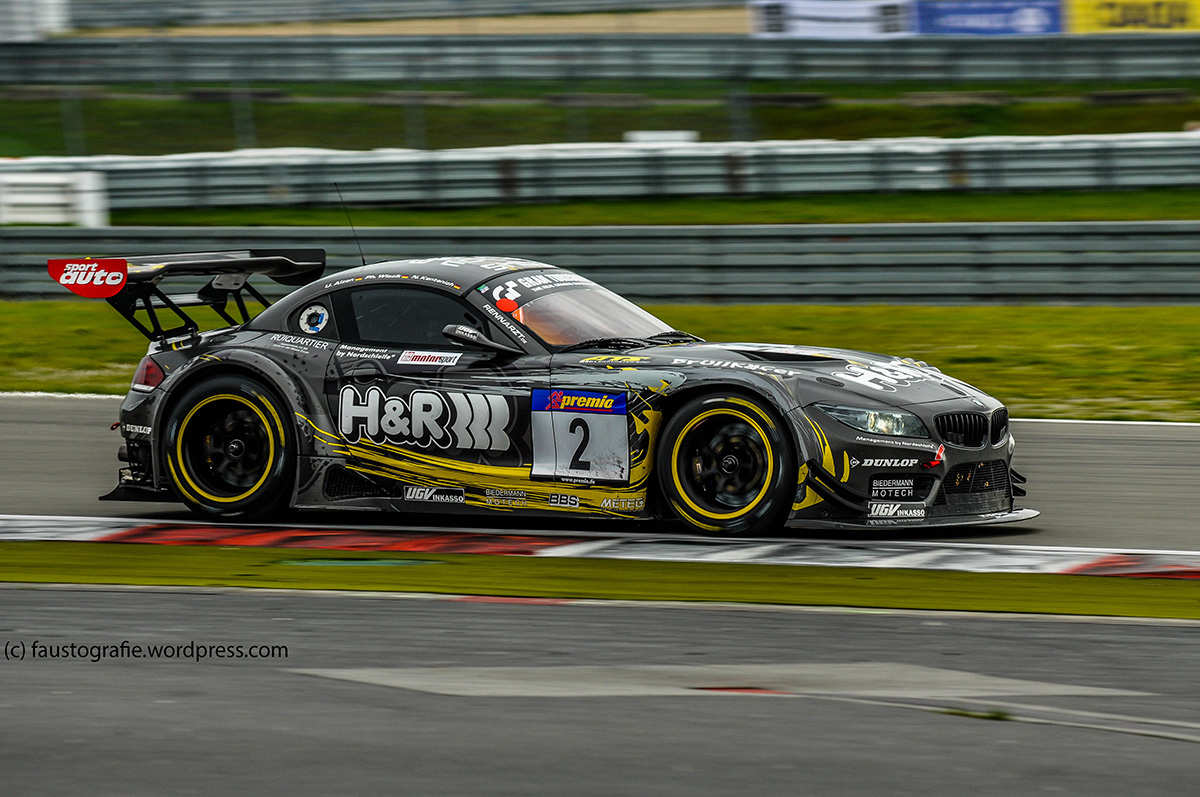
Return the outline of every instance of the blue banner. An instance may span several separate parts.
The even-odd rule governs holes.
[[[1064,33],[1063,16],[1059,0],[915,0],[916,32],[920,35],[1047,35]]]

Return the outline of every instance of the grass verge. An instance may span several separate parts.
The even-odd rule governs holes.
[[[545,204],[509,204],[469,208],[431,209],[396,207],[354,207],[349,210],[356,227],[411,227],[782,224],[823,223],[1019,222],[1040,221],[1147,221],[1196,219],[1200,198],[1199,189],[1154,189],[1130,191],[1064,191],[989,193],[952,192],[819,194],[773,198],[702,198],[576,202]],[[152,208],[112,211],[112,223],[117,226],[265,226],[346,227],[346,210],[340,207]]]
[[[709,563],[685,563],[406,553],[367,553],[289,549],[233,548],[61,542],[0,542],[0,581],[31,583],[72,583],[351,590],[578,599],[610,599],[861,607],[1200,619],[1200,597],[1193,583],[1164,579],[1130,579],[1110,577],[961,573],[932,571]],[[353,566],[352,562],[377,562],[388,560],[426,561],[428,565],[407,567]],[[299,566],[296,561],[332,561],[347,566]]]
[[[381,105],[350,99],[296,103],[263,102],[236,110],[227,102],[201,102],[149,96],[126,98],[0,100],[0,156],[69,155],[152,155],[229,150],[238,147],[318,147],[351,150],[386,148],[444,149],[578,141],[619,142],[629,130],[694,130],[704,142],[737,139],[859,139],[920,136],[1055,135],[1177,131],[1200,116],[1196,103],[1129,106],[1089,106],[1073,100],[992,106],[913,107],[900,103],[831,105],[815,108],[753,106],[743,118],[721,103],[680,100],[671,105],[571,108],[547,104],[434,106]]]
[[[1016,417],[1090,418],[1094,419],[1200,421],[1200,325],[1195,307],[933,307],[913,306],[677,305],[648,307],[668,323],[712,340],[774,342],[878,351],[925,360],[1005,401]],[[107,306],[99,302],[5,302],[0,317],[0,390],[39,390],[123,394],[147,343]]]

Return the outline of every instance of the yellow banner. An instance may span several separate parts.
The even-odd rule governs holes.
[[[1190,32],[1200,30],[1200,0],[1067,0],[1068,18],[1066,32],[1076,34],[1113,33],[1153,33]]]

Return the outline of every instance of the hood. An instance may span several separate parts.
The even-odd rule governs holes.
[[[678,368],[762,374],[765,378],[780,377],[799,380],[802,402],[844,399],[848,392],[888,406],[901,406],[951,400],[974,399],[993,407],[997,403],[984,393],[925,364],[892,356],[842,349],[750,343],[713,343],[705,342],[648,347],[629,352],[650,357],[655,365],[670,365]]]

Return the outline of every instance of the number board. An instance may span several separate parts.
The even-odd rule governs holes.
[[[629,477],[629,436],[625,393],[604,393],[568,390],[533,390],[531,424],[533,456],[532,476],[628,483]]]

